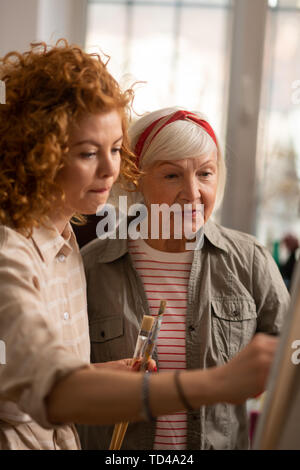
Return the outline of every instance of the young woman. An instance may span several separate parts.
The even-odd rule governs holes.
[[[131,356],[137,329],[143,314],[157,315],[160,299],[166,299],[167,307],[158,341],[156,359],[159,371],[183,371],[187,369],[207,369],[228,362],[248,343],[256,332],[279,334],[290,298],[275,263],[268,252],[251,236],[219,226],[211,220],[212,211],[222,200],[226,176],[225,164],[214,132],[204,115],[174,108],[167,108],[150,113],[141,118],[130,128],[131,148],[136,153],[139,167],[143,174],[134,192],[126,191],[120,182],[113,187],[111,200],[118,206],[119,196],[126,195],[128,208],[134,203],[143,202],[146,215],[142,221],[139,215],[141,239],[130,239],[130,227],[134,221],[129,222],[129,240],[119,239],[96,240],[82,249],[87,278],[88,308],[92,349],[92,361],[101,362]],[[160,417],[154,422],[129,426],[123,445],[123,449],[244,449],[248,447],[247,413],[245,403],[238,406],[220,404]],[[106,448],[112,429],[85,428],[81,432],[83,445],[90,448]],[[173,208],[169,218],[157,217],[158,207]],[[192,232],[199,234],[197,249],[190,250]],[[157,237],[152,231],[157,220]]]
[[[6,104],[0,107],[0,325],[0,337],[6,347],[6,364],[0,366],[0,449],[77,449],[81,446],[73,423],[104,424],[127,420],[139,420],[183,409],[179,393],[184,394],[194,408],[216,402],[240,402],[263,389],[276,344],[273,338],[260,336],[234,360],[225,366],[204,371],[185,372],[175,384],[173,373],[152,375],[128,372],[128,360],[104,366],[89,365],[90,351],[88,321],[86,311],[85,280],[80,256],[70,222],[78,214],[90,214],[107,201],[110,190],[120,171],[132,181],[137,175],[127,143],[127,111],[131,96],[130,92],[123,93],[98,56],[86,54],[79,48],[63,42],[49,49],[43,44],[32,46],[28,53],[10,53],[1,61],[0,78],[6,82]],[[111,285],[112,294],[117,286]]]

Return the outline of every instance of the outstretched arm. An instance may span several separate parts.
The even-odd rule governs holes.
[[[70,374],[55,385],[47,399],[48,420],[53,423],[65,423],[72,422],[86,424],[110,424],[122,421],[138,421],[142,420],[141,412],[142,408],[142,374],[116,371],[92,367],[81,369]],[[241,403],[250,397],[263,391],[278,341],[276,338],[261,334],[257,334],[249,345],[228,363],[222,366],[203,370],[197,370],[182,372],[180,379],[185,396],[195,408],[220,402]],[[184,408],[175,388],[173,373],[166,373],[151,374],[150,381],[149,400],[151,411],[154,416],[171,413]]]

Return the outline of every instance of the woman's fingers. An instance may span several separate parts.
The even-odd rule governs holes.
[[[156,362],[152,359],[151,358],[148,362],[148,369],[146,369],[150,372],[157,372]]]
[[[142,359],[137,359],[127,358],[125,359],[124,359],[102,363],[97,363],[93,364],[95,367],[100,368],[110,368],[114,370],[126,371],[130,371],[130,370],[138,372],[140,369]],[[151,358],[148,362],[148,366],[147,370],[150,372],[155,372],[157,371],[156,362],[152,359]]]
[[[93,365],[98,368],[109,368],[114,370],[127,371],[131,370],[131,367],[132,359],[128,358],[130,359],[123,359],[115,361],[111,361],[102,363],[94,363]]]
[[[149,359],[147,369],[150,372],[157,372],[156,362],[152,359]],[[134,362],[132,368],[135,371],[139,371],[141,366],[142,358],[134,360]]]
[[[229,395],[228,402],[237,404],[244,402],[247,398],[255,396],[264,391],[272,363],[278,344],[278,338],[260,333],[258,333],[246,347],[225,366],[226,370],[225,386]]]

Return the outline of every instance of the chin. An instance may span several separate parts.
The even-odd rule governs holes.
[[[87,215],[94,215],[102,208],[100,207],[104,205],[103,203],[101,206],[101,204],[95,207],[90,207],[92,206],[86,207],[82,207],[77,209],[76,212],[80,214]]]
[[[85,205],[81,205],[81,206],[78,210],[77,208],[77,212],[87,215],[93,215],[100,211],[107,203],[107,199],[104,201],[97,202],[97,205],[95,202],[91,204],[91,203]]]

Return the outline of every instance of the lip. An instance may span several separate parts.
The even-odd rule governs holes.
[[[107,188],[101,188],[90,190],[90,192],[97,193],[104,193],[110,191],[110,187],[105,187]]]
[[[197,214],[200,214],[200,217],[202,215],[202,211],[198,211],[194,210],[192,212],[192,217],[194,220],[197,216]]]
[[[194,210],[196,209],[189,211],[184,211],[185,216],[189,216],[188,217],[192,216],[192,219],[196,219],[197,216],[197,214],[199,218],[199,213],[201,217],[202,215],[202,211],[200,210]]]
[[[199,212],[201,212],[201,210],[191,209],[193,210],[184,210],[183,213],[186,214],[195,214]]]

